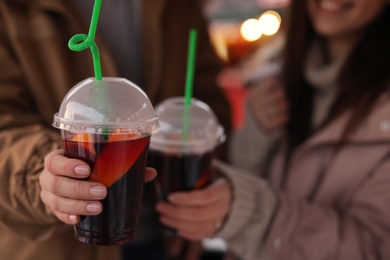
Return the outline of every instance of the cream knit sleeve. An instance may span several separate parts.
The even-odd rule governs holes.
[[[243,260],[252,260],[267,259],[264,244],[265,235],[267,231],[277,206],[277,198],[275,194],[264,180],[247,172],[230,166],[216,160],[213,165],[231,182],[233,193],[233,198],[230,212],[225,222],[220,230],[215,236],[223,239],[227,242],[229,249]]]

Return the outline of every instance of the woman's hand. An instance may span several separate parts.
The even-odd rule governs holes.
[[[197,190],[188,192],[179,192],[173,193],[168,197],[169,203],[165,202],[158,203],[156,207],[157,211],[161,214],[160,221],[166,226],[177,230],[178,234],[182,237],[191,240],[199,240],[204,238],[213,236],[228,215],[232,199],[232,191],[229,183],[225,178],[220,178],[209,186],[201,190]]]
[[[103,184],[81,180],[87,178],[90,174],[90,167],[84,161],[76,159],[72,159],[65,157],[62,150],[58,150],[50,153],[45,157],[44,169],[39,178],[41,189],[41,199],[53,212],[60,220],[68,224],[74,224],[80,221],[79,215],[97,215],[101,213],[102,207],[100,200],[104,199],[107,194],[107,189]],[[150,181],[156,177],[156,170],[148,168],[145,174],[145,182]]]
[[[252,89],[248,96],[248,103],[250,111],[255,119],[256,123],[257,121],[263,129],[269,132],[279,129],[285,126],[289,120],[288,107],[288,103],[284,89],[280,81],[274,78],[269,79],[265,80],[258,84],[253,84],[251,87]]]

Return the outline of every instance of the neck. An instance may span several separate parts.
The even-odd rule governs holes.
[[[328,38],[328,39],[326,43],[327,55],[330,60],[330,61],[334,61],[348,53],[359,39],[359,35],[355,35],[353,36],[346,37],[342,37]]]

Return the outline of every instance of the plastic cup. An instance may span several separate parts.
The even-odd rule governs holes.
[[[202,188],[211,182],[212,174],[211,163],[215,147],[225,140],[224,129],[219,123],[214,113],[208,105],[192,97],[190,106],[185,107],[185,101],[183,97],[175,97],[167,99],[155,107],[155,111],[159,118],[160,128],[154,132],[151,138],[150,149],[148,157],[148,165],[156,169],[158,174],[155,184],[156,186],[156,194],[160,200],[166,200],[168,195],[172,192],[179,191],[188,191]]]
[[[158,121],[153,108],[147,96],[141,89],[131,82],[122,78],[104,78],[101,82],[90,77],[74,86],[63,99],[59,112],[54,115],[53,127],[60,128],[66,157],[81,159],[88,163],[92,171],[88,180],[103,183],[108,189],[108,195],[101,201],[103,205],[103,212],[96,216],[82,216],[82,220],[75,226],[75,236],[77,240],[85,243],[97,245],[111,245],[122,244],[133,240],[136,235],[142,199],[147,153],[152,131],[158,128]]]

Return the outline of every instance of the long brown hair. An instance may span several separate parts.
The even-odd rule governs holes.
[[[349,108],[354,108],[353,114],[345,127],[342,143],[348,136],[364,119],[368,114],[374,103],[383,92],[388,91],[390,79],[390,9],[387,4],[379,16],[366,27],[364,36],[355,46],[340,73],[338,79],[339,93],[329,112],[325,124],[333,119]],[[312,100],[313,90],[303,76],[303,62],[308,46],[314,37],[319,37],[314,30],[310,22],[306,5],[306,0],[292,0],[290,4],[288,25],[282,74],[282,79],[286,88],[287,96],[290,103],[290,122],[288,126],[289,142],[289,148],[290,152],[311,135]]]

